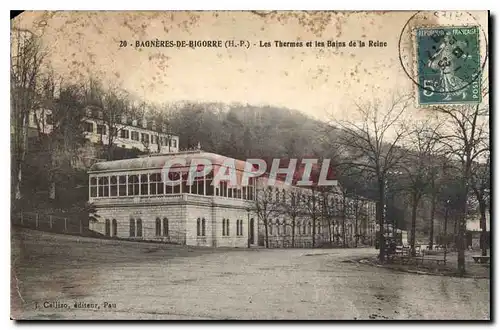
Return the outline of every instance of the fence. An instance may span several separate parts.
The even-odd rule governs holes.
[[[28,228],[44,231],[56,232],[58,233],[77,234],[82,235],[88,232],[88,226],[83,219],[79,219],[32,212],[22,212],[12,216],[12,224]]]

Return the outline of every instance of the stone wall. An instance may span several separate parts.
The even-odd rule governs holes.
[[[114,218],[117,223],[117,231],[116,236],[120,238],[127,238],[169,242],[194,246],[233,247],[247,247],[249,231],[248,222],[251,218],[258,219],[254,214],[247,212],[245,201],[241,200],[233,200],[226,198],[182,194],[155,198],[123,197],[92,199],[97,209],[98,220],[90,224],[90,229],[105,235],[106,231],[105,223],[108,218],[111,224]],[[142,237],[130,237],[130,219],[142,219]],[[163,234],[163,219],[168,218],[168,236],[156,236],[156,221],[158,217],[162,223],[161,233]],[[229,219],[229,235],[222,235],[222,219]],[[237,235],[236,220],[243,220],[242,234]],[[254,231],[255,243],[257,242],[258,224],[254,219]],[[205,230],[203,235],[202,229],[203,219],[205,219]],[[198,219],[200,219],[200,235],[198,235]],[[110,236],[114,235],[111,227]]]

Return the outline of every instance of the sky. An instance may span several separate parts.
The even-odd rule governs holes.
[[[13,24],[31,30],[41,37],[49,52],[51,67],[68,81],[88,79],[90,75],[100,78],[108,85],[119,86],[136,96],[150,102],[163,103],[183,100],[268,105],[296,109],[318,119],[350,118],[354,104],[390,100],[396,95],[414,93],[416,86],[408,76],[414,70],[413,47],[409,26],[449,24],[479,24],[487,36],[487,12],[419,13],[405,26],[416,12],[407,11],[393,12],[156,12],[122,12],[116,11],[62,12],[25,12],[15,19]],[[127,41],[127,45],[154,39],[166,40],[247,40],[250,48],[152,48],[120,47],[120,41]],[[274,40],[289,42],[326,41],[350,42],[365,41],[365,47],[275,47]],[[368,47],[369,41],[386,43],[387,47]],[[418,109],[410,109],[411,116],[420,116],[423,112]],[[272,47],[259,47],[266,42],[271,42]],[[398,43],[403,30],[402,47]]]

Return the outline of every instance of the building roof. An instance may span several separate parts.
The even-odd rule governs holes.
[[[216,154],[202,151],[190,151],[165,154],[158,154],[145,157],[101,162],[95,164],[90,168],[89,172],[127,171],[146,169],[161,169],[169,162],[180,159],[184,160],[187,166],[181,165],[180,163],[172,166],[173,169],[185,169],[191,164],[193,160],[208,160],[213,167],[219,167],[225,162],[229,162],[227,166],[232,168],[232,163],[234,162],[236,169],[240,171],[244,171],[247,162]]]
[[[236,168],[236,178],[237,182],[241,182],[243,172],[255,172],[257,169],[252,163],[213,153],[207,152],[200,150],[191,150],[174,153],[164,154],[156,154],[148,156],[128,159],[100,162],[96,163],[90,168],[89,173],[118,172],[127,171],[163,169],[168,162],[171,166],[168,171],[186,173],[197,165],[196,171],[203,171],[203,160],[212,165],[212,172],[215,176],[221,169],[225,172],[221,174],[226,174],[227,168]],[[278,176],[272,185],[278,187],[283,188],[290,185],[282,177]],[[294,173],[295,181],[302,176],[302,172],[300,171]],[[261,178],[263,183],[267,184],[267,179],[268,171]],[[307,187],[299,186],[295,187],[301,189]],[[290,186],[295,186],[293,182]],[[338,186],[333,189],[338,190]]]

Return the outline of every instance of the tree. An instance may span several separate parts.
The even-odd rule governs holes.
[[[280,204],[280,208],[283,210],[284,214],[288,216],[290,220],[292,240],[291,245],[295,248],[295,238],[297,219],[301,212],[300,199],[300,195],[299,190],[291,189],[287,191],[283,191],[284,197]]]
[[[259,219],[264,226],[265,234],[265,247],[268,248],[269,246],[269,222],[272,218],[272,217],[278,213],[278,204],[273,199],[273,191],[271,186],[267,186],[261,180],[257,180],[256,194],[255,198],[253,202],[253,209]]]
[[[487,255],[487,244],[486,240],[487,236],[486,219],[486,214],[491,204],[490,201],[491,181],[490,170],[490,156],[488,151],[485,163],[474,163],[471,178],[471,186],[478,203],[480,214],[480,224],[481,232],[480,245],[483,257]]]
[[[407,151],[407,155],[403,161],[401,168],[406,174],[407,184],[407,190],[410,198],[411,210],[411,235],[410,239],[411,251],[412,256],[415,256],[416,226],[417,210],[422,198],[428,191],[434,180],[434,165],[433,167],[434,158],[437,157],[437,149],[439,133],[439,125],[432,125],[428,120],[421,122],[416,122],[410,131],[409,137],[412,142]]]
[[[125,92],[117,88],[103,88],[99,82],[91,78],[86,89],[85,97],[87,105],[91,111],[93,110],[97,111],[98,123],[101,123],[105,128],[107,125],[107,130],[105,133],[104,128],[99,131],[100,136],[100,140],[105,150],[106,159],[113,160],[114,143],[119,134],[126,126],[126,122],[123,121],[124,117],[132,115],[132,108],[129,95]]]
[[[12,179],[14,198],[19,201],[22,197],[22,190],[23,168],[28,150],[28,135],[29,115],[39,107],[38,91],[40,87],[40,77],[44,58],[46,54],[42,47],[38,38],[31,31],[14,28],[11,31],[11,59],[10,80],[11,112],[12,152],[13,156],[12,165],[13,170]]]
[[[440,107],[440,119],[445,121],[447,125],[447,132],[440,136],[440,141],[443,145],[447,154],[457,163],[456,170],[459,175],[459,187],[458,194],[461,207],[458,224],[458,235],[457,239],[458,247],[458,272],[462,275],[466,273],[465,264],[465,238],[470,186],[475,162],[484,162],[485,155],[489,154],[489,122],[487,118],[489,115],[489,104],[477,104],[473,105],[462,105],[451,107]]]
[[[335,121],[334,129],[340,128],[342,132],[333,144],[345,150],[347,160],[340,165],[358,168],[369,175],[368,179],[372,178],[376,181],[377,193],[377,218],[379,226],[379,240],[380,248],[379,257],[380,261],[385,261],[385,239],[383,230],[385,221],[384,209],[386,177],[389,171],[399,166],[402,156],[400,149],[407,133],[407,129],[402,121],[404,111],[408,108],[409,98],[404,96],[395,98],[386,106],[377,101],[363,106],[356,104],[356,109],[359,116],[359,121]]]
[[[319,188],[313,185],[309,188],[310,192],[302,194],[303,201],[303,205],[305,208],[306,212],[311,220],[312,228],[312,246],[315,247],[316,245],[316,230],[318,222],[322,212],[322,205],[321,196],[319,193]]]

